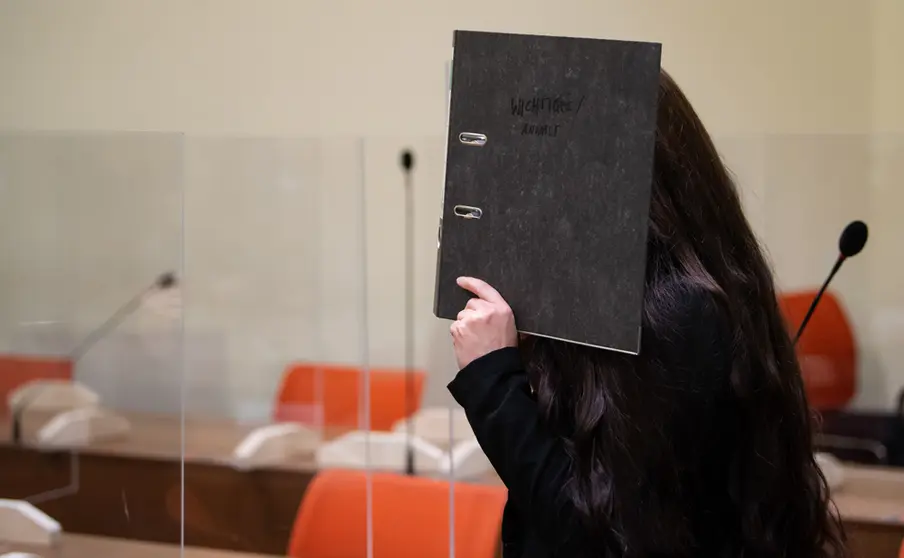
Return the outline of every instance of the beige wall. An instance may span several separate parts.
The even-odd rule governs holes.
[[[659,40],[665,42],[664,63],[680,78],[715,130],[726,133],[862,131],[869,117],[870,103],[863,103],[863,82],[869,78],[867,31],[870,25],[869,10],[846,0],[810,0],[794,2],[722,3],[706,0],[688,2],[579,0],[561,2],[464,0],[457,2],[410,0],[364,2],[357,0],[83,0],[0,0],[4,16],[0,21],[0,49],[4,81],[4,101],[0,108],[0,122],[7,126],[56,129],[123,129],[271,135],[391,135],[418,136],[440,134],[444,120],[443,63],[450,55],[452,29],[464,28]]]
[[[875,82],[873,99],[874,107],[873,118],[874,128],[879,132],[900,134],[904,129],[904,69],[901,58],[904,48],[904,38],[899,30],[904,17],[904,3],[897,0],[874,0],[873,16],[874,22],[873,47],[874,53]]]
[[[884,385],[865,385],[865,392],[877,394],[870,400],[865,394],[862,398],[867,405],[873,401],[893,403],[898,391],[904,384],[904,267],[900,255],[902,251],[900,243],[904,236],[904,221],[901,217],[901,209],[904,205],[904,103],[904,64],[901,57],[904,52],[904,37],[899,30],[904,18],[904,3],[897,0],[875,0],[873,8],[874,31],[873,36],[874,69],[873,92],[873,129],[875,134],[872,141],[873,175],[869,187],[872,225],[869,252],[871,275],[870,288],[874,313],[871,325],[863,334],[869,338],[868,347],[873,356],[876,373],[864,380],[869,384],[876,384],[878,378],[885,378]]]
[[[885,335],[866,350],[864,405],[883,405],[904,378],[887,360],[902,334],[876,323],[895,320],[903,301],[883,298],[902,277],[900,267],[887,268],[895,251],[875,225],[896,226],[889,208],[896,196],[879,177],[871,131],[879,123],[902,118],[886,88],[900,92],[901,76],[891,53],[900,40],[888,18],[902,15],[894,0],[879,6],[845,0],[767,1],[757,3],[632,1],[486,2],[239,0],[0,0],[0,130],[127,130],[185,132],[187,137],[157,136],[158,141],[181,146],[184,183],[184,254],[170,241],[159,247],[156,259],[145,258],[148,227],[179,231],[182,215],[170,206],[156,218],[140,209],[160,197],[137,180],[124,180],[117,198],[89,176],[65,181],[83,208],[97,206],[95,218],[72,221],[86,245],[107,246],[109,236],[120,238],[120,247],[90,261],[70,255],[55,284],[39,287],[24,278],[0,294],[0,301],[17,300],[15,324],[42,315],[39,288],[58,294],[68,275],[79,274],[85,289],[62,295],[65,322],[94,323],[165,261],[185,262],[184,312],[190,408],[242,415],[266,414],[284,362],[296,358],[358,362],[366,352],[374,364],[401,364],[403,356],[403,198],[396,158],[403,145],[417,148],[416,360],[431,373],[427,397],[438,402],[454,372],[445,325],[430,316],[436,227],[442,180],[445,64],[451,55],[451,31],[460,28],[656,40],[664,43],[664,64],[688,92],[738,175],[750,216],[772,254],[781,284],[790,288],[817,284],[833,261],[837,232],[852,218],[870,219],[875,234],[867,254],[839,275],[838,286],[860,331],[880,330]],[[151,384],[170,385],[182,378],[170,346],[147,340],[172,337],[175,325],[142,325],[141,333],[101,347],[80,366],[79,374],[118,405],[146,406]],[[62,250],[24,210],[46,207],[46,193],[21,195],[7,230],[30,230],[26,242],[6,245],[36,278],[41,274],[28,246],[39,244],[46,254]],[[117,147],[93,145],[96,164],[106,168],[122,157]],[[131,271],[99,273],[123,258]],[[362,211],[366,213],[367,261],[363,261]],[[175,397],[170,390],[156,389],[162,399]]]

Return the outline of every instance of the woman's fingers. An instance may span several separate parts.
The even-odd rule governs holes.
[[[487,283],[479,279],[471,277],[461,277],[457,279],[457,284],[475,295],[480,299],[493,303],[505,302],[501,295],[491,286]]]
[[[450,327],[456,358],[461,369],[474,360],[498,349],[517,346],[517,333],[511,308],[497,291],[483,280],[467,277],[462,277],[457,280],[458,285],[477,296],[468,301],[464,309],[457,315],[457,319]]]

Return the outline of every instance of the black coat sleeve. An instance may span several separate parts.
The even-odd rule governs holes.
[[[530,395],[529,383],[517,348],[506,348],[485,355],[462,369],[448,387],[452,395],[463,408],[481,447],[503,482],[509,490],[509,496],[519,515],[526,519],[536,535],[547,544],[565,555],[571,555],[563,545],[577,549],[584,545],[571,503],[562,492],[570,476],[571,462],[560,439],[547,430],[542,421],[537,404]]]

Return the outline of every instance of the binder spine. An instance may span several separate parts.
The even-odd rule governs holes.
[[[437,227],[437,245],[433,312],[435,316],[439,317],[439,306],[441,267],[441,253],[443,222],[443,215],[445,208],[446,175],[448,162],[448,157],[444,158],[442,193],[440,200],[440,214]],[[446,131],[445,138],[445,153],[448,154],[449,144],[449,122],[451,110],[452,75],[452,71],[454,59],[454,54],[455,32],[453,35],[453,45],[451,55],[445,66],[445,86],[446,104],[445,127]]]

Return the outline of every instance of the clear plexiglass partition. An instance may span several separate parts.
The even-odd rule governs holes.
[[[437,230],[443,186],[445,138],[262,138],[123,133],[15,134],[0,134],[0,383],[5,411],[0,441],[0,497],[7,508],[38,510],[64,534],[43,539],[0,527],[0,552],[25,549],[44,555],[176,556],[184,543],[188,556],[490,557],[500,550],[500,521],[507,493],[446,386],[457,374],[447,323],[432,316]],[[769,253],[790,327],[795,326],[838,255],[838,236],[850,220],[864,220],[871,227],[867,247],[840,269],[800,348],[802,365],[813,403],[829,414],[839,400],[860,409],[891,410],[904,379],[897,365],[904,360],[904,272],[894,242],[904,231],[895,213],[902,194],[895,181],[903,172],[904,137],[853,135],[762,135],[715,138],[735,178],[751,224]],[[904,514],[904,479],[860,494],[854,465],[835,497],[843,516],[858,521],[886,520],[893,510]],[[851,439],[827,436],[823,445],[848,459]],[[414,152],[414,168],[407,180],[399,159],[405,148]],[[847,326],[824,331],[836,308]]]
[[[3,425],[0,434],[0,532],[0,552],[25,549],[48,557],[59,551],[59,531],[147,540],[169,540],[178,544],[181,520],[181,415],[183,383],[182,312],[179,300],[183,245],[183,137],[178,134],[124,133],[1,133],[0,138],[0,389]]]

